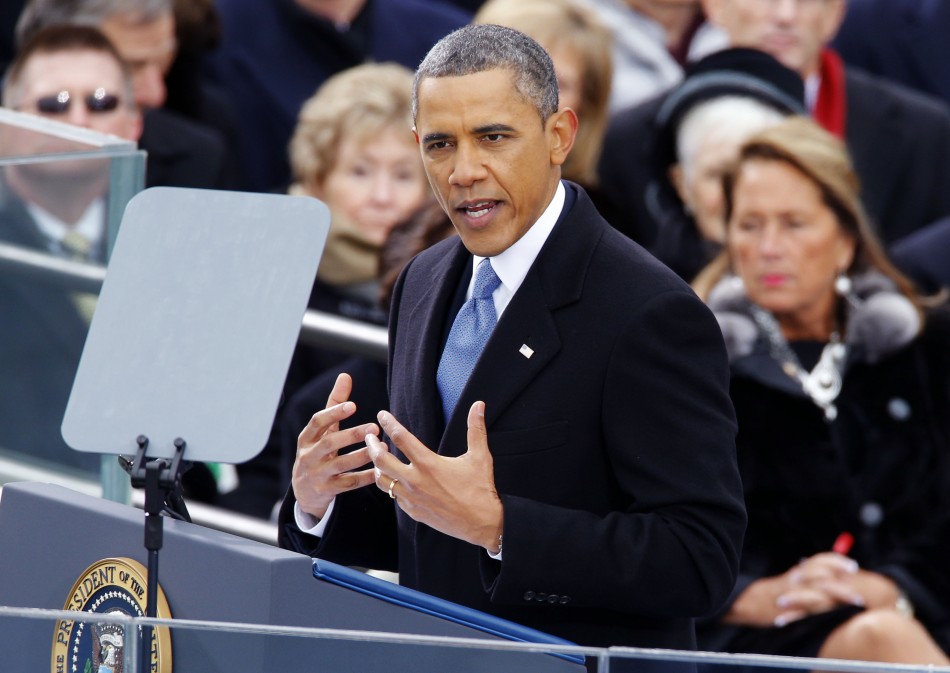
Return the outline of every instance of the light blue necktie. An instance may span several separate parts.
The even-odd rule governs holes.
[[[460,309],[450,330],[438,369],[436,379],[446,421],[450,417],[480,354],[496,324],[496,314],[492,294],[501,282],[491,266],[490,260],[486,258],[477,267],[472,296]]]

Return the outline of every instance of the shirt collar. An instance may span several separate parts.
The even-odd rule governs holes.
[[[92,250],[97,250],[103,238],[104,228],[105,205],[103,199],[94,199],[75,224],[69,225],[47,211],[36,205],[28,202],[25,204],[27,209],[34,220],[39,231],[48,238],[53,245],[51,249],[58,249],[59,244],[63,239],[68,231],[76,231],[89,241]]]
[[[517,291],[557,222],[565,203],[566,195],[564,184],[559,181],[553,198],[536,222],[528,229],[522,237],[502,253],[490,258],[492,267],[502,283],[495,293],[497,300],[499,293],[508,300]],[[473,256],[473,281],[474,279],[474,270],[485,257]],[[471,297],[471,283],[467,295]]]
[[[810,111],[814,111],[818,99],[821,82],[821,78],[819,74],[814,74],[807,77],[804,82],[805,88],[805,100],[807,107]]]

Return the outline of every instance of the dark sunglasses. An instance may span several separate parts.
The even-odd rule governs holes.
[[[67,112],[70,108],[73,98],[72,94],[65,90],[55,94],[41,97],[36,100],[36,107],[39,112],[47,114],[62,114]],[[83,98],[87,110],[91,113],[103,113],[115,110],[119,104],[118,96],[107,93],[104,89],[100,88]]]

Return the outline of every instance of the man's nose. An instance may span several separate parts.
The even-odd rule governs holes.
[[[85,102],[78,97],[74,97],[70,102],[70,106],[65,121],[71,125],[89,128],[91,123],[90,114],[86,107]]]
[[[449,178],[450,184],[463,187],[468,187],[484,177],[485,173],[485,169],[481,154],[476,148],[466,145],[460,145],[456,152],[455,159],[452,172]]]
[[[784,21],[789,21],[793,19],[800,10],[799,4],[800,0],[772,0],[773,8],[776,17]]]

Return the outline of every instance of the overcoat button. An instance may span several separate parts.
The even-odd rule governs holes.
[[[889,400],[887,407],[889,415],[895,420],[904,421],[910,418],[912,411],[910,404],[903,398],[896,397]]]
[[[884,517],[883,509],[880,504],[873,502],[867,502],[862,505],[859,511],[859,517],[862,523],[868,527],[875,527],[879,526]]]

